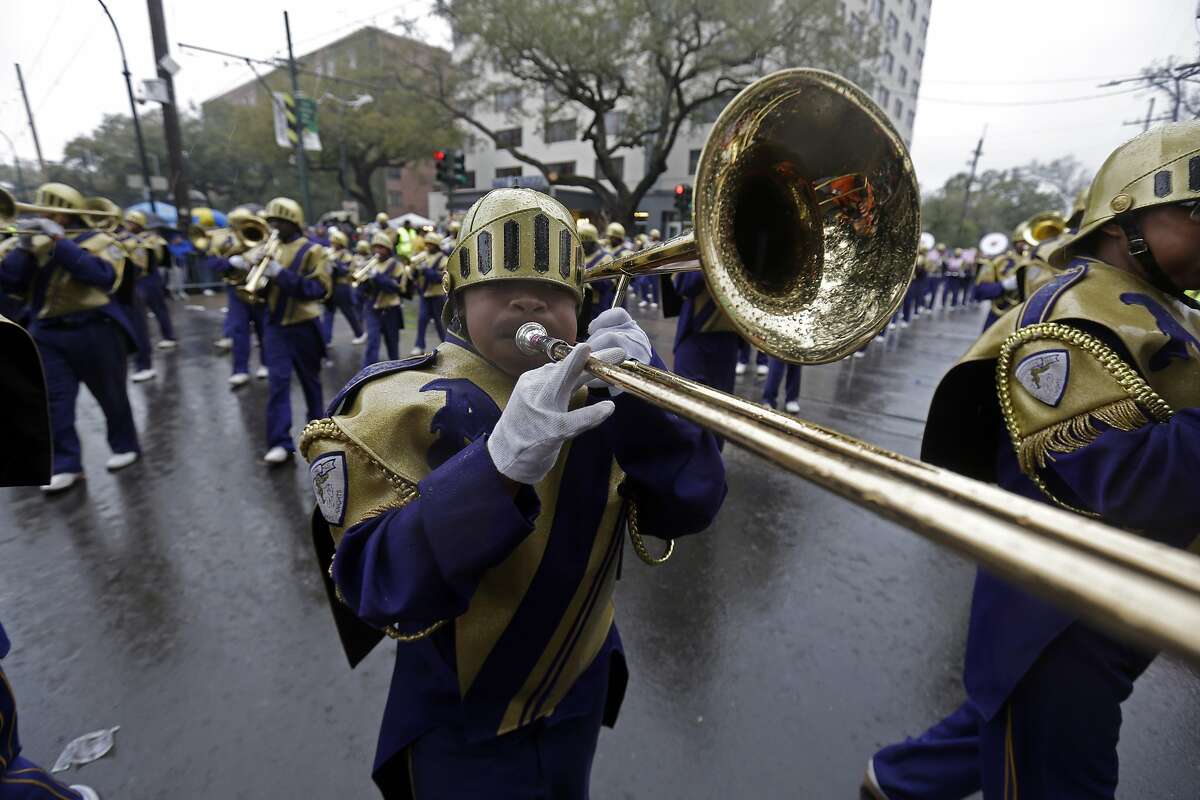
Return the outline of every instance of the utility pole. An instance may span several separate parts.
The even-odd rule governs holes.
[[[314,213],[311,203],[303,138],[303,131],[299,131],[296,138],[295,155],[305,214],[311,217]],[[298,73],[293,51],[288,11],[284,10],[285,31],[287,39],[288,55],[288,63],[293,97],[298,103],[299,95]]]
[[[16,174],[16,188],[18,198],[24,197],[26,190],[24,179],[19,156],[11,139],[6,133],[0,130],[0,136],[2,136],[8,144],[13,156],[14,165]]]
[[[123,45],[119,30],[104,0],[98,0],[111,24],[117,39],[122,63],[123,74],[126,86],[140,159],[143,181],[143,196],[149,202],[152,214],[158,215],[157,209],[152,187],[151,188],[149,166],[136,103],[132,87],[131,78]]]
[[[168,181],[173,190],[175,203],[178,213],[178,225],[182,231],[191,221],[189,187],[182,152],[182,143],[172,73],[164,64],[170,62],[164,15],[161,0],[147,0],[158,78],[164,81],[167,89],[168,103],[161,104],[168,159]]]
[[[46,168],[35,124],[32,110],[29,102],[20,64],[16,62],[15,66],[21,92],[27,114],[28,122],[31,131],[40,169],[44,180],[47,177]]]
[[[964,198],[955,240],[961,242],[962,233],[969,206],[969,202],[973,183],[977,172],[977,168],[979,160],[982,154],[982,147],[984,139],[986,135],[986,124],[981,135],[981,136],[973,153],[973,157],[970,163],[970,171],[964,193]]]

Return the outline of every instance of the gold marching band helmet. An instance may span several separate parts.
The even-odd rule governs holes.
[[[78,216],[87,227],[82,229],[68,229],[67,234],[79,234],[94,230],[113,230],[122,218],[121,209],[105,197],[85,198],[78,190],[64,183],[50,182],[37,187],[33,204],[20,202],[8,191],[0,188],[0,224],[10,233],[40,233],[40,229],[22,228],[19,224],[19,215],[46,216],[53,214],[66,213]]]

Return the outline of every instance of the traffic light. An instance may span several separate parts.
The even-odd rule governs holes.
[[[675,197],[674,204],[682,219],[689,219],[691,215],[691,210],[693,189],[690,185],[682,184],[676,184],[674,191]]]
[[[452,165],[447,157],[447,152],[443,150],[435,150],[433,156],[436,166],[436,182],[447,185],[452,183]]]
[[[465,154],[461,151],[454,151],[452,154],[452,175],[455,185],[464,186],[467,184],[467,176],[465,166]]]

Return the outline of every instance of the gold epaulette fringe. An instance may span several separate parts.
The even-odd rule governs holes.
[[[1045,467],[1052,453],[1068,454],[1089,445],[1102,434],[1093,424],[1094,420],[1123,431],[1132,431],[1152,422],[1133,399],[1124,399],[1093,410],[1088,413],[1056,424],[1020,439],[1015,445],[1021,471],[1027,475]]]
[[[346,436],[331,418],[322,418],[310,421],[303,429],[299,442],[299,450],[303,458],[308,461],[308,448],[315,440],[323,438],[336,441],[345,440]]]

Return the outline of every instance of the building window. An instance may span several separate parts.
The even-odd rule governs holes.
[[[886,109],[890,99],[890,91],[882,85],[878,87],[878,99],[881,106]]]
[[[385,171],[386,180],[400,180],[403,176],[403,168],[399,167],[387,167]]]
[[[576,120],[573,118],[549,121],[545,122],[544,141],[547,143],[552,143],[573,140],[576,136]]]
[[[606,113],[604,117],[605,127],[608,135],[614,137],[619,137],[623,135],[625,131],[627,119],[627,113],[624,111],[611,111]]]
[[[495,140],[498,149],[513,147],[520,147],[522,144],[522,128],[518,127],[496,131]]]
[[[929,20],[927,16],[923,16],[921,20],[921,32],[922,36],[926,36],[928,26],[929,24]]]
[[[852,14],[848,24],[848,33],[852,40],[862,40],[865,30],[863,19],[857,14]]]
[[[733,95],[713,98],[699,105],[692,113],[694,121],[703,124],[709,124],[715,122],[720,113]]]
[[[916,16],[917,8],[915,0],[908,0],[907,7],[908,12],[908,16],[910,20],[915,20]]]
[[[902,89],[906,88],[907,84],[908,73],[906,67],[900,66],[898,74],[898,80],[900,88]]]
[[[901,100],[898,96],[894,102],[893,110],[894,112],[893,116],[898,121],[903,118],[903,105]]]
[[[595,177],[606,179],[623,181],[625,176],[624,167],[624,157],[610,157],[611,168],[611,175],[604,175],[600,174],[599,163],[597,160],[597,173]]]
[[[883,0],[870,0],[868,14],[869,17],[874,17],[878,22],[882,22],[883,20],[884,5]]]
[[[520,89],[508,89],[496,92],[494,102],[494,110],[497,112],[506,112],[519,108],[521,101]]]
[[[881,69],[889,75],[892,74],[894,66],[894,57],[891,51],[889,50],[884,52],[883,56],[881,58]]]
[[[924,51],[920,48],[917,49],[916,59],[918,68],[923,64]]]
[[[912,82],[911,96],[916,97],[919,92],[919,81],[915,79]]]
[[[915,113],[913,110],[909,110],[907,114],[907,125],[910,129],[914,126],[915,118]]]
[[[389,207],[402,207],[404,204],[404,200],[403,193],[398,191],[387,191],[387,203]]]
[[[887,38],[892,39],[896,38],[898,31],[898,27],[899,21],[895,14],[889,12],[887,16],[885,27],[885,31]]]
[[[548,180],[553,182],[562,176],[569,175],[574,175],[576,171],[576,161],[570,161],[566,162],[546,163],[546,171]]]
[[[701,154],[701,149],[693,149],[689,151],[688,175],[693,175],[697,172],[698,164]]]
[[[911,50],[913,41],[911,33],[905,32],[903,36],[903,48],[906,55],[911,54]]]
[[[516,166],[514,167],[499,167],[495,169],[495,178],[510,178],[522,176],[522,166]]]
[[[355,49],[348,50],[347,59],[348,66],[351,71],[357,69],[357,50]]]

